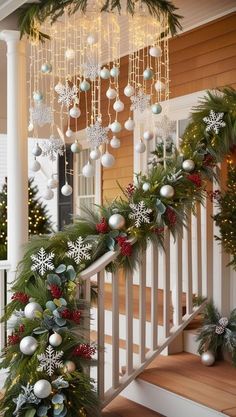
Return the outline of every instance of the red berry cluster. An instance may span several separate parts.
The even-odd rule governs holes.
[[[213,167],[215,165],[215,161],[213,156],[209,154],[207,154],[204,156],[203,165],[204,166],[209,167]]]
[[[83,358],[89,360],[91,360],[93,355],[95,354],[96,350],[94,347],[88,344],[81,344],[77,346],[76,346],[73,351],[73,356],[75,356]]]
[[[80,324],[82,314],[80,310],[75,310],[71,311],[67,308],[65,308],[61,313],[61,317],[65,319],[67,319],[73,321],[77,324]]]
[[[215,199],[215,201],[219,201],[221,197],[221,191],[219,190],[215,190],[214,192],[210,191],[209,193],[208,191],[208,195],[212,203]]]
[[[131,197],[133,194],[135,190],[135,186],[131,183],[129,183],[125,190],[128,196]]]
[[[197,188],[200,188],[202,185],[202,179],[199,173],[192,173],[194,174],[189,174],[187,177],[187,179],[193,183]]]
[[[27,304],[29,302],[29,298],[28,295],[22,292],[17,292],[13,294],[11,298],[14,301],[18,301],[22,303],[23,304]]]
[[[177,221],[177,216],[175,212],[172,208],[168,207],[167,208],[165,214],[168,221],[170,225],[171,226],[175,226]]]
[[[128,257],[132,255],[132,246],[129,241],[128,241],[126,237],[122,236],[118,237],[116,239],[120,248],[120,253],[121,251],[122,256],[128,256]]]
[[[164,231],[164,227],[155,227],[153,230],[154,233],[158,235],[163,233]]]
[[[8,335],[8,345],[12,346],[18,344],[20,341],[21,340],[19,334],[17,333],[13,333],[12,335]]]
[[[57,285],[55,284],[51,284],[49,288],[50,291],[53,298],[59,299],[62,296],[63,292],[61,288]]]
[[[109,227],[105,218],[103,217],[100,222],[101,223],[96,224],[96,231],[99,233],[105,234],[108,233],[109,229]]]

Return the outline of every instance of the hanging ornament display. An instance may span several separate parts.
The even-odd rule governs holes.
[[[142,140],[140,138],[140,140],[135,146],[135,151],[138,153],[144,153],[146,149],[146,147]]]
[[[59,181],[55,178],[53,176],[48,180],[47,185],[48,187],[52,189],[57,188],[59,184]]]
[[[82,147],[78,142],[76,139],[75,141],[71,146],[71,151],[74,153],[80,153],[82,149]]]
[[[120,147],[121,143],[121,141],[115,136],[113,136],[110,142],[110,146],[115,149],[118,149]]]
[[[143,139],[147,141],[152,140],[154,137],[154,135],[152,131],[147,130],[147,132],[146,130],[143,134]]]
[[[42,198],[46,200],[52,200],[54,196],[54,194],[53,190],[49,187],[47,185],[47,187],[43,194],[42,193]]]
[[[67,181],[62,187],[61,190],[62,195],[66,196],[70,196],[71,195],[73,191],[71,186],[70,186]]]
[[[130,117],[124,124],[125,129],[130,130],[128,131],[133,131],[135,126],[135,124],[134,119],[133,121]]]
[[[97,160],[101,157],[101,153],[98,147],[97,147],[91,151],[90,154],[90,159],[93,160]]]
[[[88,162],[82,169],[82,173],[84,177],[89,178],[93,177],[95,173],[95,170],[93,166],[90,162],[89,160]]]
[[[38,172],[41,168],[41,164],[36,160],[36,157],[30,165],[30,170],[34,172]]]
[[[39,147],[38,143],[36,143],[33,148],[32,150],[32,154],[36,157],[40,156],[42,154],[42,150],[40,146]]]
[[[115,160],[114,156],[107,151],[102,155],[101,160],[102,166],[106,168],[109,168],[113,166],[115,162]]]

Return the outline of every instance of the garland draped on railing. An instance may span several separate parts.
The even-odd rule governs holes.
[[[163,246],[165,230],[168,228],[174,236],[180,230],[197,202],[202,202],[205,192],[206,182],[214,177],[216,164],[222,160],[236,142],[236,91],[228,88],[207,95],[195,109],[191,121],[184,134],[181,149],[168,161],[166,170],[163,166],[153,166],[146,175],[137,175],[135,183],[123,190],[124,196],[94,211],[86,211],[86,218],[79,218],[64,231],[48,236],[32,239],[19,266],[16,282],[14,283],[12,300],[6,308],[5,321],[11,317],[13,328],[3,355],[2,368],[9,368],[9,374],[5,384],[6,394],[0,405],[0,411],[4,412],[5,417],[19,416],[28,417],[96,415],[98,411],[97,401],[91,380],[84,371],[84,364],[93,363],[92,357],[96,347],[88,344],[83,331],[83,324],[88,314],[88,306],[78,298],[79,273],[109,250],[119,250],[119,255],[113,264],[109,265],[109,269],[124,267],[133,270],[141,252],[150,240],[160,247]]]

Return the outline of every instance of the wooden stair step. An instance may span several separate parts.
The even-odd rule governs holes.
[[[121,396],[119,396],[115,399],[103,410],[102,415],[104,417],[165,417],[160,414],[149,409],[136,403],[125,398]]]
[[[206,367],[201,364],[199,357],[188,353],[181,353],[173,355],[157,357],[145,371],[138,377],[142,380],[193,401],[223,413],[227,416],[236,417],[236,370],[230,363],[223,361],[218,361],[211,367]]]

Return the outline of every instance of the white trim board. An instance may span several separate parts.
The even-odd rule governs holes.
[[[226,415],[221,412],[212,409],[176,394],[167,390],[154,385],[142,380],[138,379],[130,384],[122,393],[122,396],[130,400],[142,405],[167,417],[226,417]]]

